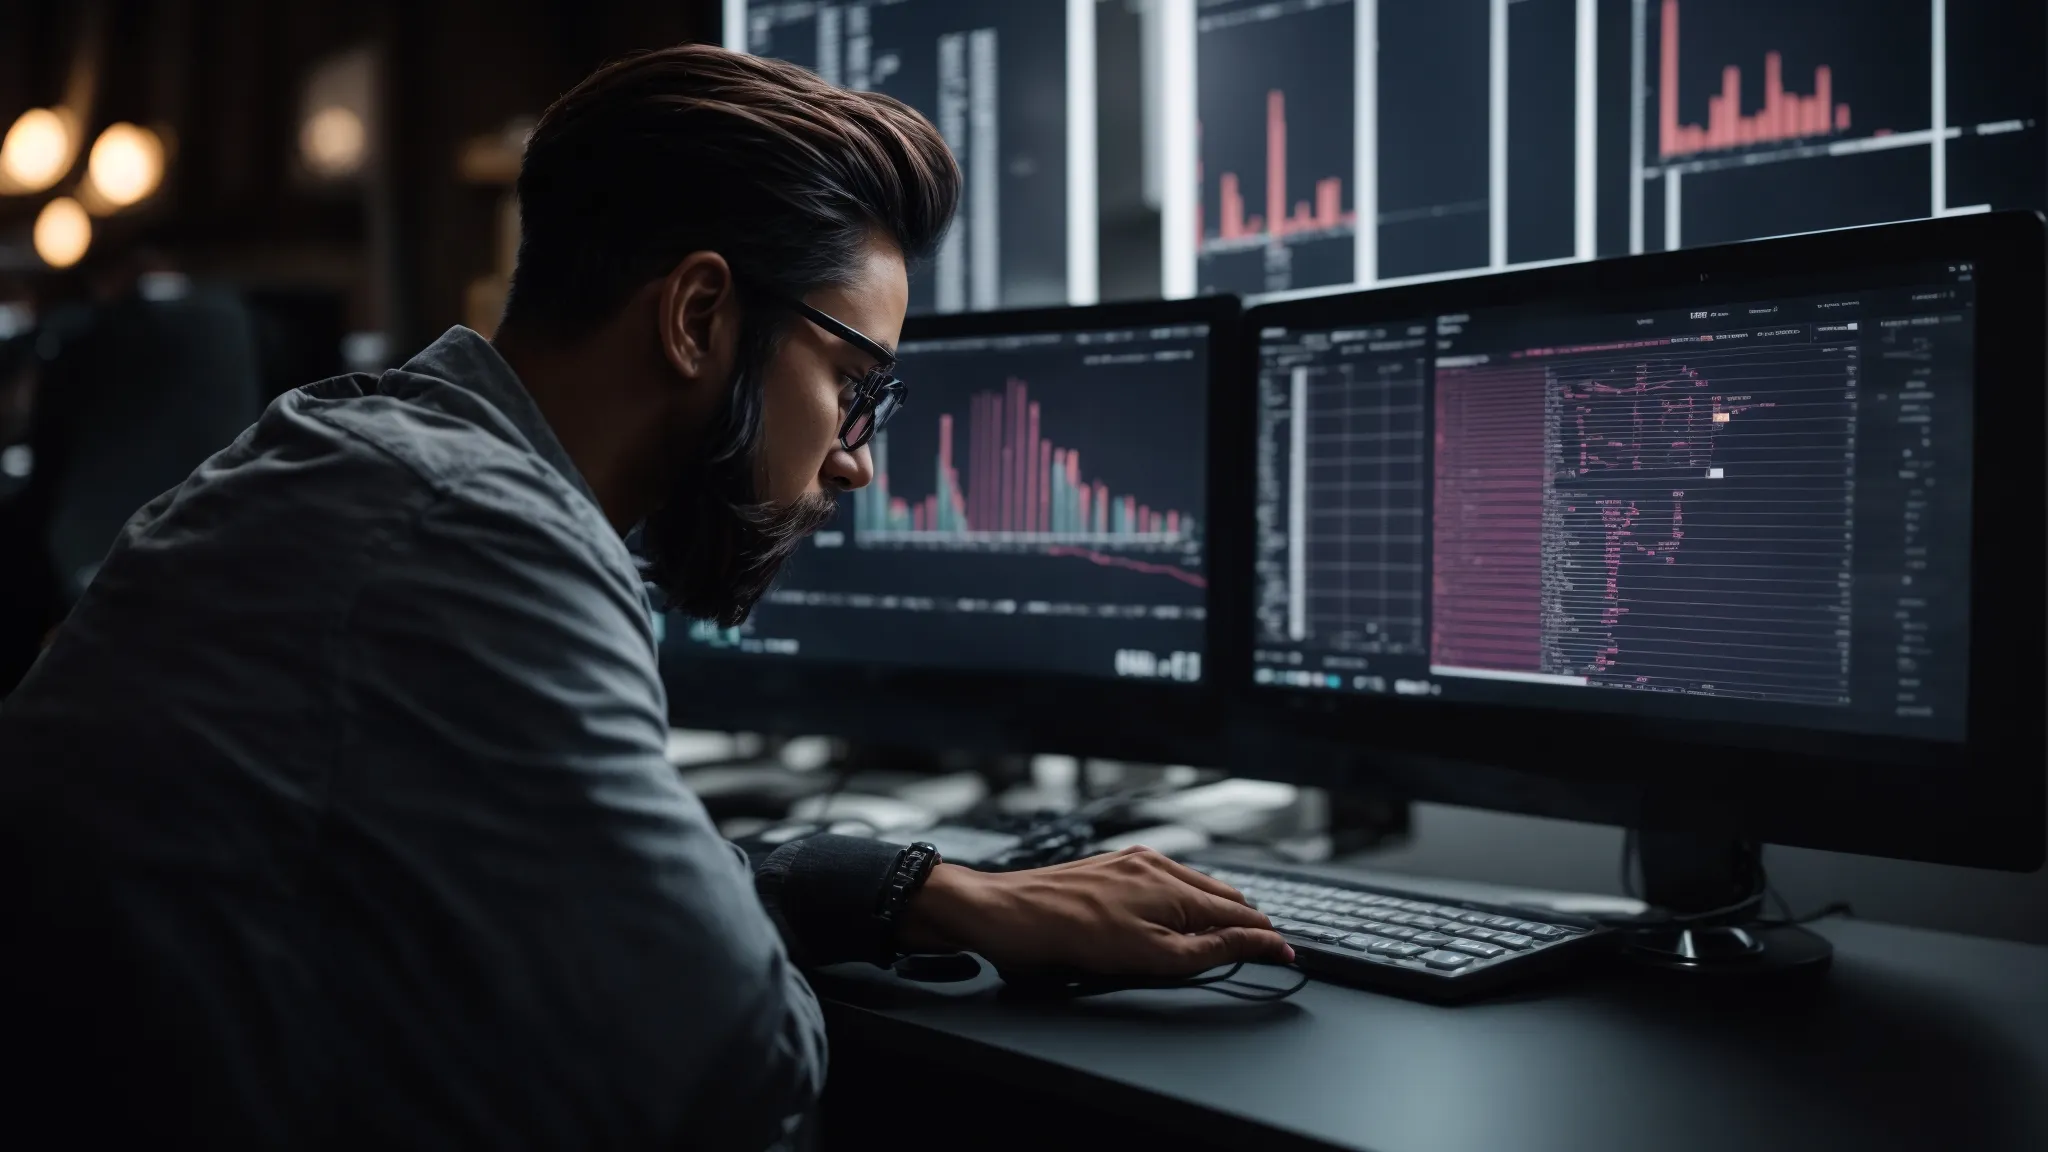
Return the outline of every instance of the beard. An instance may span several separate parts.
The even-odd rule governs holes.
[[[741,624],[771,588],[783,565],[804,541],[828,522],[837,511],[837,498],[827,493],[811,493],[781,506],[731,499],[726,493],[751,491],[751,462],[742,455],[685,474],[664,506],[643,524],[640,543],[646,578],[664,593],[672,609],[727,629]]]

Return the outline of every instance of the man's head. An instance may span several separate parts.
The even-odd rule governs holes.
[[[929,253],[953,216],[961,177],[948,148],[929,122],[892,98],[839,89],[792,65],[694,44],[636,56],[597,71],[546,111],[529,141],[519,181],[523,235],[500,340],[616,523],[640,523],[650,576],[681,611],[731,624],[743,619],[796,545],[830,516],[837,492],[867,484],[873,470],[865,448],[848,451],[838,436],[856,384],[878,365],[873,352],[829,332],[790,305],[800,301],[892,350],[908,303],[906,264]],[[578,379],[540,385],[544,363]]]

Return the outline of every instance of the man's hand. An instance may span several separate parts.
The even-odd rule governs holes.
[[[1136,847],[1052,867],[1011,873],[982,873],[952,865],[939,865],[907,910],[901,945],[912,951],[974,951],[1002,968],[1066,968],[1113,975],[1185,978],[1220,965],[1246,961],[1291,962],[1293,951],[1237,890],[1148,848]]]

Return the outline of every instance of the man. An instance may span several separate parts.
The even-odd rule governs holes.
[[[892,923],[877,919],[898,848],[825,836],[782,847],[752,876],[663,760],[666,720],[647,599],[622,535],[640,525],[651,576],[679,609],[730,624],[744,618],[786,556],[872,468],[865,444],[899,395],[888,369],[906,306],[906,262],[933,247],[957,201],[958,170],[933,127],[894,100],[838,90],[793,67],[699,46],[635,57],[600,71],[551,107],[532,136],[519,182],[525,232],[497,344],[456,328],[398,371],[315,384],[280,400],[232,445],[136,515],[51,648],[0,713],[0,743],[21,863],[51,920],[22,950],[65,995],[34,991],[103,1093],[119,1084],[122,1100],[79,1119],[142,1112],[148,1137],[287,1146],[766,1147],[786,1137],[820,1091],[825,1039],[801,966],[969,948],[1001,964],[1185,975],[1230,961],[1292,958],[1266,920],[1226,886],[1146,851],[1001,876],[940,864]]]

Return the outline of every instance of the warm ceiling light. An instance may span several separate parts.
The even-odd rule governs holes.
[[[84,256],[91,244],[92,226],[86,211],[77,200],[67,197],[59,197],[46,204],[37,217],[33,229],[33,244],[38,255],[52,268],[63,269],[74,265]]]
[[[338,178],[353,174],[361,167],[367,148],[367,133],[362,119],[353,109],[330,105],[319,110],[306,120],[301,130],[300,143],[305,163],[312,172],[324,178]]]
[[[49,108],[32,108],[21,114],[0,143],[0,175],[18,191],[34,193],[49,188],[61,179],[70,166],[72,155],[71,125],[64,116]]]
[[[135,204],[155,191],[162,180],[164,169],[164,149],[155,132],[130,123],[120,122],[108,126],[101,134],[90,152],[87,173],[94,189],[109,206],[120,208]]]

